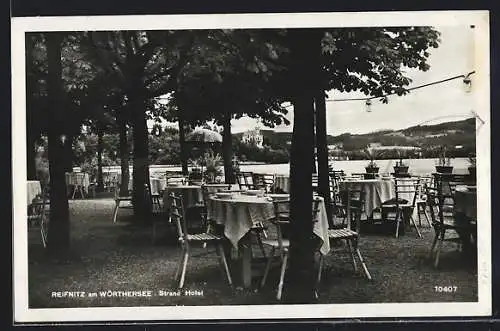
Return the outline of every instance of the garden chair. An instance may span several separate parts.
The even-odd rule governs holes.
[[[273,193],[274,184],[275,180],[275,175],[273,174],[258,174],[254,173],[253,176],[253,180],[254,186],[258,189],[262,189],[267,193]]]
[[[174,278],[177,283],[178,280],[178,288],[183,288],[185,279],[186,272],[192,245],[199,244],[212,244],[216,247],[216,252],[220,260],[220,264],[226,275],[228,283],[232,288],[232,280],[224,252],[223,248],[223,244],[226,239],[222,236],[217,235],[206,231],[202,232],[192,233],[192,228],[186,219],[184,210],[182,197],[171,192],[170,197],[172,201],[170,209],[170,218],[176,224],[179,240],[182,250],[181,260],[178,265]]]
[[[236,175],[237,183],[239,186],[240,190],[251,190],[256,189],[255,185],[253,180],[254,176],[252,172],[238,172]]]
[[[337,171],[334,170],[329,172],[330,188],[332,204],[334,216],[342,219],[342,225],[344,225],[345,217],[346,219],[345,208],[346,207],[343,203],[341,198],[339,182],[345,175],[343,170]]]
[[[273,203],[275,217],[270,221],[276,226],[276,238],[267,238],[263,240],[263,244],[271,247],[271,251],[269,257],[267,257],[267,261],[263,277],[261,281],[261,287],[264,287],[273,261],[277,256],[281,261],[281,266],[280,275],[277,292],[276,300],[281,300],[283,288],[284,279],[288,261],[288,256],[290,244],[288,235],[290,223],[291,222],[289,213],[290,207],[290,200],[274,200]],[[317,215],[319,211],[319,205],[320,199],[313,199],[313,208],[312,221],[317,221]],[[278,251],[279,255],[275,256],[276,251]]]
[[[412,215],[416,204],[417,193],[419,189],[420,182],[419,178],[394,178],[395,186],[395,198],[383,203],[382,206],[382,216],[385,221],[393,221],[396,225],[395,237],[399,238],[400,224],[408,220],[415,227],[418,237],[421,238],[422,236]],[[394,215],[393,220],[391,215]]]
[[[69,183],[73,186],[73,190],[71,199],[74,199],[77,192],[79,193],[82,199],[86,197],[85,192],[84,184],[86,173],[80,172],[82,173],[68,173]]]
[[[368,280],[373,280],[366,265],[359,248],[359,238],[362,210],[362,205],[364,205],[363,194],[363,190],[359,189],[357,190],[347,190],[345,194],[346,198],[346,212],[348,221],[346,226],[342,228],[328,230],[328,236],[330,241],[337,242],[342,242],[346,244],[348,248],[350,257],[351,257],[354,270],[357,274],[358,270],[356,258],[358,259],[361,264],[364,274]],[[317,279],[317,286],[320,282],[324,261],[324,256],[320,255]],[[353,230],[351,225],[355,225]]]
[[[128,209],[132,208],[131,201],[132,203],[132,195],[130,190],[127,190],[126,195],[120,195],[120,182],[116,180],[115,184],[114,193],[115,207],[113,213],[112,219],[113,223],[117,223],[118,210],[121,208],[128,208]],[[127,204],[124,206],[122,206],[122,202],[123,203]]]
[[[458,234],[468,234],[471,230],[469,226],[462,224],[458,224],[456,221],[454,211],[454,192],[433,187],[426,187],[427,202],[429,207],[432,223],[435,233],[434,239],[430,249],[429,258],[434,260],[434,267],[437,268],[439,264],[440,255],[443,242],[449,242],[456,243],[460,249],[462,242],[462,240]]]
[[[423,225],[422,224],[421,215],[423,214],[429,226],[432,227],[432,224],[428,215],[427,210],[427,203],[426,199],[427,199],[426,191],[425,191],[427,187],[433,187],[433,182],[432,177],[428,176],[421,176],[420,179],[420,185],[419,185],[415,204],[417,211],[417,215],[419,222],[419,226]]]
[[[45,249],[47,247],[47,243],[48,225],[50,217],[50,202],[47,195],[43,192],[34,198],[28,210],[28,226],[39,225],[42,243]]]

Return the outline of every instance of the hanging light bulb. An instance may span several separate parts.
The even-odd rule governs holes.
[[[472,88],[472,82],[470,76],[470,74],[467,74],[464,78],[463,80],[465,92],[467,93],[471,92]]]
[[[365,103],[366,109],[367,112],[371,112],[371,108],[372,102],[370,99],[367,99]]]

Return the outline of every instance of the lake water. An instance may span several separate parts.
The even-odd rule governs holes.
[[[270,164],[240,165],[240,170],[258,173],[272,173],[284,175],[288,175],[290,166],[287,162],[286,164]],[[410,159],[405,161],[409,166],[409,173],[416,175],[428,175],[435,172],[435,166],[437,163],[437,159]],[[335,161],[331,164],[335,170],[344,170],[345,174],[360,173],[365,173],[365,167],[369,162],[366,160],[344,160],[342,161]],[[459,174],[464,174],[469,173],[467,169],[469,165],[467,158],[457,158],[451,159],[451,163],[454,167],[453,172]],[[380,173],[392,173],[395,164],[397,160],[376,160]],[[152,165],[150,168],[150,173],[163,173],[166,171],[181,171],[181,167],[174,165]],[[120,172],[120,166],[103,167],[103,172]]]

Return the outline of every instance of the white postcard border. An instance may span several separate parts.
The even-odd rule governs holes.
[[[67,322],[159,320],[208,320],[333,318],[485,316],[491,315],[491,241],[490,118],[489,15],[488,11],[430,11],[426,12],[377,12],[331,13],[174,15],[103,16],[83,17],[21,17],[12,19],[11,45],[12,53],[12,125],[13,241],[14,322]],[[478,303],[406,303],[289,305],[144,307],[28,309],[27,223],[15,219],[26,220],[26,142],[25,57],[24,32],[44,31],[131,30],[237,28],[347,27],[364,26],[410,26],[433,26],[476,25],[475,42],[476,74],[474,78],[474,92],[477,96],[477,114],[486,123],[478,128],[476,139],[478,184],[478,242]]]

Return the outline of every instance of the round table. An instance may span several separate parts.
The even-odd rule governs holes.
[[[32,180],[28,180],[27,183],[27,204],[28,206],[32,204],[34,198],[42,192],[41,187],[40,181]]]
[[[207,202],[207,217],[217,223],[224,226],[224,234],[236,249],[238,249],[240,240],[249,232],[254,225],[261,223],[265,223],[269,220],[274,217],[274,210],[273,199],[289,199],[289,194],[272,194],[262,197],[235,193],[231,198],[225,198],[211,197]],[[330,250],[330,244],[328,236],[328,227],[329,229],[327,214],[323,198],[319,197],[320,200],[318,218],[316,222],[313,222],[313,233],[321,240],[320,253],[326,255]],[[243,283],[245,287],[249,287],[251,282],[251,245],[242,245],[243,251],[242,267]]]

